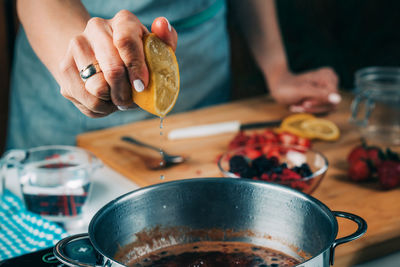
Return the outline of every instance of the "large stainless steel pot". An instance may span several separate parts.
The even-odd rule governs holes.
[[[308,259],[298,266],[317,267],[333,265],[335,247],[358,238],[364,234],[367,228],[366,222],[358,216],[345,212],[331,211],[322,203],[313,197],[280,185],[243,179],[217,178],[205,178],[203,179],[190,179],[159,184],[131,192],[112,201],[97,212],[89,224],[89,235],[80,235],[67,238],[59,242],[54,249],[55,256],[63,263],[73,266],[94,266],[69,258],[68,245],[77,240],[88,238],[98,254],[96,266],[124,266],[124,262],[117,262],[114,255],[121,247],[136,242],[139,253],[150,247],[139,243],[138,234],[146,232],[151,238],[151,229],[158,229],[154,235],[154,243],[159,247],[165,247],[177,242],[189,242],[199,239],[199,236],[191,236],[194,230],[222,229],[245,234],[241,235],[215,235],[207,238],[217,240],[231,240],[248,242],[266,246],[299,258],[305,255],[309,255]],[[337,239],[338,227],[336,217],[342,217],[358,223],[358,229],[351,235]],[[163,229],[187,229],[180,231],[165,230],[164,234],[160,234]]]

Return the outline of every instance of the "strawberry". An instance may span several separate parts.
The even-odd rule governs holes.
[[[374,170],[375,169],[378,168],[377,167],[381,162],[384,157],[384,155],[382,151],[379,147],[368,147],[367,150],[367,158],[371,164]]]
[[[309,139],[302,137],[298,137],[297,141],[297,145],[302,146],[306,148],[310,148],[311,146],[311,141]]]
[[[259,144],[263,144],[267,142],[267,138],[265,136],[261,135],[257,135],[257,140]]]
[[[377,169],[379,181],[383,188],[386,189],[391,189],[396,187],[400,185],[400,161],[390,160],[386,160],[381,162]]]
[[[351,150],[347,158],[347,159],[350,164],[355,161],[357,161],[361,159],[365,159],[364,160],[368,159],[368,154],[367,149],[365,145],[366,144],[362,144],[362,145],[357,146]]]
[[[262,152],[261,151],[254,148],[248,147],[246,148],[245,149],[245,154],[248,158],[252,159],[252,160],[257,158],[261,156],[262,154]]]
[[[266,156],[269,158],[273,158],[273,157],[278,159],[278,161],[279,161],[281,157],[281,153],[280,148],[276,146],[272,146],[269,150]]]
[[[268,142],[277,143],[278,141],[277,134],[271,130],[267,129],[262,133],[262,134]]]
[[[234,149],[245,145],[247,142],[249,138],[243,131],[240,131],[231,141],[228,146],[229,149]]]
[[[271,149],[273,149],[274,145],[275,144],[267,143],[261,146],[263,147],[261,149],[263,154],[266,155],[268,154]]]
[[[371,172],[368,165],[366,161],[362,159],[357,159],[359,160],[354,160],[350,162],[350,167],[348,171],[348,175],[350,179],[357,182],[359,181],[363,181],[369,178],[371,173]]]
[[[258,143],[258,142],[257,138],[258,139],[256,134],[254,133],[253,135],[249,136],[249,138],[246,143],[245,145],[248,146],[254,145]]]
[[[281,144],[282,143],[284,145],[292,145],[297,144],[297,139],[299,138],[295,135],[287,132],[283,132],[278,134],[278,138]]]

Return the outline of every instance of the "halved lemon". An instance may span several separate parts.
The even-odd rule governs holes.
[[[297,113],[299,114],[294,114],[287,117],[283,120],[280,126],[280,130],[288,132],[305,138],[312,138],[312,136],[302,128],[302,124],[305,120],[314,119],[316,118],[312,114],[306,113]]]
[[[329,120],[323,119],[316,118],[312,119],[306,120],[301,123],[301,128],[308,134],[314,138],[316,138],[328,141],[333,141],[338,139],[340,135],[340,131],[336,124]]]
[[[149,72],[149,82],[148,86],[144,91],[139,93],[133,90],[133,101],[141,108],[159,117],[164,117],[174,106],[178,97],[180,84],[179,67],[174,52],[172,48],[159,39],[155,34],[152,33],[145,36],[143,43],[144,45],[144,52],[147,65]]]

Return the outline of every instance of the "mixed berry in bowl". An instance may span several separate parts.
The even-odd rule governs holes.
[[[273,144],[254,144],[244,146],[230,150],[221,156],[218,163],[219,168],[225,177],[242,178],[272,182],[288,186],[308,194],[311,194],[318,186],[326,172],[328,167],[328,161],[322,154],[307,147],[295,145]]]

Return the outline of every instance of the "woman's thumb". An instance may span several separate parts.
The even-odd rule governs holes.
[[[159,17],[154,20],[152,24],[151,31],[154,33],[162,40],[167,44],[172,47],[172,48],[175,52],[177,45],[177,33],[173,27],[171,25],[167,19],[167,18],[163,17]]]

